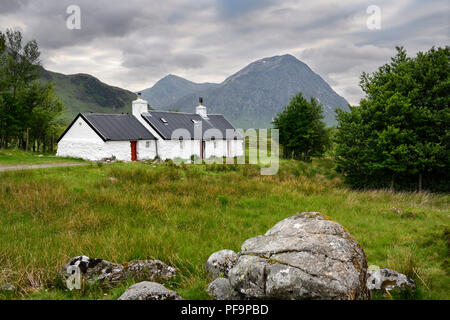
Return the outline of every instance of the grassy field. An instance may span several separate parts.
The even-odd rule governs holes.
[[[107,291],[89,287],[81,292],[69,292],[58,287],[57,272],[69,258],[82,254],[115,262],[122,262],[138,259],[157,258],[178,268],[178,278],[164,285],[177,291],[186,299],[209,299],[205,289],[209,282],[204,270],[204,264],[210,254],[225,247],[239,252],[241,243],[248,238],[262,234],[280,220],[302,211],[320,211],[344,225],[355,237],[365,250],[370,264],[392,268],[408,275],[416,281],[418,288],[415,299],[450,299],[449,255],[450,235],[448,194],[411,193],[394,193],[387,191],[354,191],[343,186],[339,175],[333,172],[331,160],[317,160],[310,164],[294,161],[282,161],[279,173],[273,176],[261,176],[257,166],[175,165],[171,163],[121,163],[0,173],[0,284],[7,282],[17,286],[14,293],[0,293],[0,298],[39,299],[115,299],[126,289],[126,285]]]
[[[32,152],[27,152],[20,150],[0,149],[0,166],[28,165],[37,164],[57,163],[70,162],[79,162],[84,161],[80,159],[61,157],[57,157],[53,154],[46,153]]]

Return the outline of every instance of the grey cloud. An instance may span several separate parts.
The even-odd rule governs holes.
[[[4,14],[18,11],[20,9],[28,4],[29,0],[10,0],[8,1],[1,1],[0,4],[0,13]]]
[[[300,2],[296,0],[277,1],[273,0],[196,0],[186,1],[178,0],[154,1],[132,0],[123,1],[89,0],[32,0],[0,1],[0,29],[15,26],[23,29],[26,38],[35,38],[40,45],[44,66],[59,72],[79,72],[90,73],[111,84],[134,90],[151,86],[156,81],[170,72],[192,80],[218,82],[253,61],[264,57],[287,53],[291,53],[306,63],[351,102],[357,102],[361,95],[358,84],[361,71],[374,71],[376,67],[389,61],[389,57],[394,53],[394,45],[404,44],[410,55],[434,45],[447,44],[449,39],[448,10],[448,1],[423,2],[410,0],[400,3],[378,0],[383,12],[382,30],[370,31],[365,26],[367,6],[373,4],[372,0],[338,2],[326,1]],[[81,30],[68,30],[65,24],[67,16],[66,9],[69,4],[78,4],[81,9]]]
[[[189,54],[178,54],[173,57],[173,63],[178,66],[183,68],[190,69],[196,69],[200,68],[204,66],[208,58],[204,56],[199,54],[191,54],[187,53]]]

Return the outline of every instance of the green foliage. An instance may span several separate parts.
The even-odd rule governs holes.
[[[54,95],[52,83],[43,84],[38,81],[39,77],[40,63],[39,59],[40,53],[36,41],[30,41],[23,46],[21,32],[7,29],[6,34],[0,33],[0,146],[7,148],[13,142],[16,146],[25,149],[26,145],[26,134],[28,129],[30,145],[34,149],[40,150],[41,144],[49,146],[54,143],[54,138],[60,130],[61,124],[58,119],[64,109],[62,102]]]
[[[416,189],[420,191],[423,187],[430,190],[450,190],[448,169],[450,158],[449,144],[450,140],[450,111],[449,107],[450,79],[449,48],[433,48],[425,53],[419,52],[415,58],[409,58],[403,48],[397,46],[397,55],[371,75],[362,73],[360,86],[366,94],[359,107],[351,107],[349,112],[337,111],[338,129],[335,135],[336,149],[336,158],[338,169],[344,173],[347,181],[354,187],[388,187],[400,189]]]
[[[290,102],[281,113],[279,113],[273,122],[276,129],[279,129],[279,142],[283,149],[282,154],[284,158],[300,159],[308,162],[313,157],[317,157],[323,155],[329,143],[328,132],[325,128],[325,123],[321,120],[323,119],[322,110],[322,106],[312,97],[309,103],[300,92],[297,96],[293,97]]]
[[[450,297],[449,286],[448,259],[449,231],[448,227],[449,195],[441,194],[350,190],[343,185],[339,176],[333,172],[333,163],[328,159],[313,159],[311,163],[282,159],[279,174],[272,176],[261,176],[257,166],[238,166],[238,171],[212,172],[206,170],[206,165],[189,165],[185,168],[171,167],[166,163],[122,163],[37,170],[27,170],[0,173],[0,276],[0,283],[10,283],[17,287],[13,295],[4,295],[0,291],[0,299],[115,299],[126,290],[127,284],[111,290],[89,287],[81,291],[66,291],[58,283],[58,272],[70,257],[82,254],[121,263],[135,259],[159,259],[178,268],[177,278],[163,285],[178,292],[186,299],[207,299],[206,288],[210,280],[204,269],[205,262],[211,253],[226,248],[239,251],[243,240],[263,234],[279,221],[302,211],[318,211],[341,223],[357,240],[365,250],[369,264],[390,268],[412,276],[418,287],[417,299],[446,299]]]

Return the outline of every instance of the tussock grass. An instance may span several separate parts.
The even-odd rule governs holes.
[[[166,163],[123,163],[0,173],[0,284],[7,282],[15,285],[16,291],[11,295],[0,293],[0,298],[53,299],[115,299],[126,289],[127,284],[106,292],[96,288],[84,288],[82,292],[66,292],[58,282],[57,273],[70,257],[82,254],[115,262],[156,258],[179,268],[177,279],[164,284],[179,292],[185,299],[207,299],[206,287],[209,282],[204,270],[204,264],[210,254],[225,247],[239,252],[241,243],[248,238],[262,234],[280,220],[301,211],[319,211],[338,221],[355,236],[365,250],[370,264],[396,269],[414,278],[419,288],[414,299],[449,298],[449,195],[424,193],[395,193],[385,190],[354,191],[344,187],[338,174],[334,173],[331,161],[325,159],[308,164],[290,160],[282,161],[279,173],[273,176],[260,176],[258,165],[231,166],[225,169],[220,165],[198,165]]]

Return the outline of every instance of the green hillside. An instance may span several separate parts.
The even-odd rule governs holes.
[[[66,75],[42,69],[41,76],[42,81],[51,82],[55,82],[55,92],[66,106],[66,111],[63,118],[69,122],[80,112],[122,113],[131,112],[131,101],[135,100],[136,96],[133,92],[116,87],[110,86],[102,82],[93,76],[86,74],[82,74]]]

